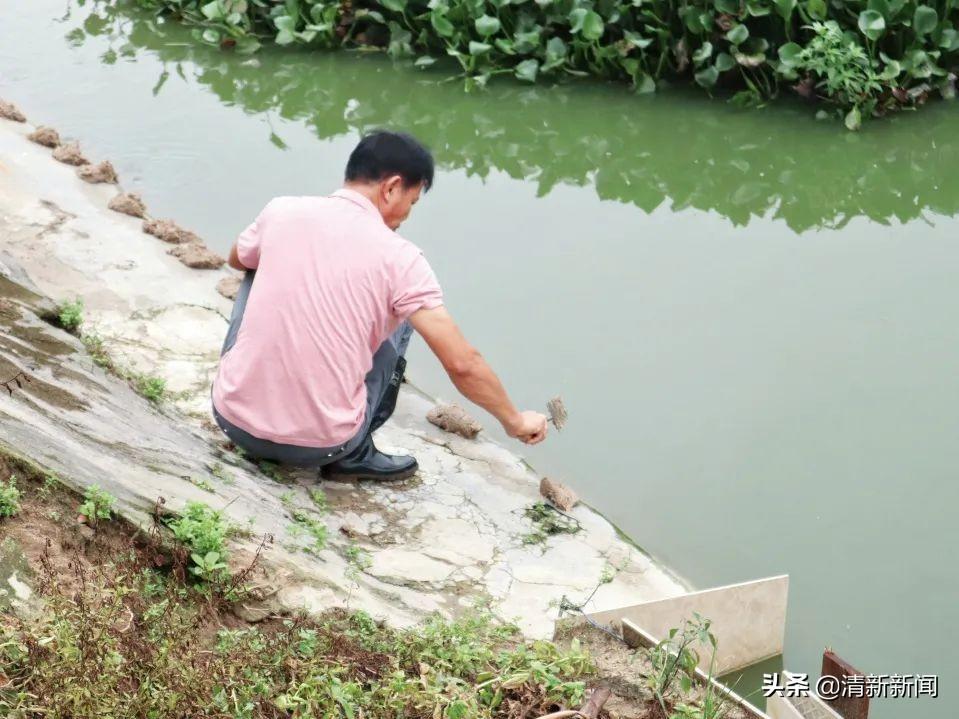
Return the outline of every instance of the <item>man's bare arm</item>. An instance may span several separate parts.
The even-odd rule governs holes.
[[[228,262],[229,266],[235,269],[242,271],[249,269],[240,262],[238,255],[238,246],[235,242],[229,253]]]
[[[454,384],[463,395],[489,412],[499,420],[509,435],[529,444],[536,444],[545,438],[547,431],[547,421],[544,414],[530,411],[518,411],[508,396],[501,382],[479,352],[467,341],[444,306],[432,309],[422,309],[411,315],[410,321],[415,330],[424,338],[430,348],[440,361]]]

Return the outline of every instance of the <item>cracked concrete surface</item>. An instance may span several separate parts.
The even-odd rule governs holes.
[[[514,621],[530,636],[551,636],[562,596],[578,603],[590,595],[604,573],[615,576],[596,591],[586,609],[595,611],[678,594],[685,589],[588,506],[579,505],[571,513],[582,526],[580,533],[553,536],[543,545],[523,544],[532,527],[522,510],[538,498],[538,475],[510,450],[486,439],[467,440],[444,432],[424,420],[432,400],[405,386],[393,419],[377,433],[377,443],[386,451],[415,454],[422,468],[412,480],[397,484],[322,482],[330,511],[312,515],[328,528],[328,545],[318,553],[308,549],[313,539],[295,528],[290,507],[312,512],[309,490],[317,484],[315,473],[296,469],[275,480],[224,449],[219,435],[209,430],[209,389],[232,304],[214,289],[229,271],[191,270],[166,254],[167,245],[141,232],[139,220],[106,209],[117,188],[84,184],[65,166],[52,160],[47,149],[25,140],[32,127],[0,120],[0,275],[55,301],[83,299],[86,332],[96,332],[117,362],[135,371],[162,376],[176,396],[173,406],[158,411],[125,384],[94,365],[77,339],[40,321],[32,312],[41,300],[3,282],[20,316],[1,327],[8,340],[0,348],[3,363],[27,370],[52,388],[47,396],[25,392],[0,397],[1,442],[54,470],[76,488],[97,482],[119,497],[124,515],[145,522],[159,495],[175,510],[192,498],[223,508],[234,523],[249,530],[250,538],[235,541],[235,563],[250,559],[260,534],[269,533],[276,539],[264,556],[257,600],[245,608],[250,616],[298,608],[320,611],[336,605],[360,608],[403,627],[434,611],[450,617],[475,601],[489,602],[498,616]]]

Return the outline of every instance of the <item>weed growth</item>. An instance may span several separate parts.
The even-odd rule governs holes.
[[[325,548],[328,535],[328,531],[326,527],[322,522],[301,509],[297,508],[291,508],[290,513],[295,527],[307,534],[313,539],[312,543],[306,550],[312,554],[317,554]]]
[[[233,476],[226,470],[222,463],[218,462],[214,462],[209,468],[212,476],[225,484],[230,485],[235,483]]]
[[[260,472],[275,482],[280,483],[286,483],[286,479],[280,471],[280,466],[278,463],[267,460],[261,460],[256,464]],[[239,456],[244,457],[246,453],[243,453]]]
[[[712,666],[715,662],[716,638],[710,631],[710,621],[695,613],[693,620],[686,619],[681,627],[671,629],[666,638],[645,652],[652,668],[646,677],[647,685],[663,711],[663,715],[685,719],[719,719],[726,695],[718,696],[709,687],[701,704],[678,704],[675,708],[678,713],[671,713],[668,708],[678,688],[685,694],[689,693],[695,679],[695,671],[700,658],[696,646],[712,647]]]
[[[0,693],[0,714],[16,716],[130,717],[215,716],[237,719],[331,717],[378,717],[487,719],[547,713],[554,706],[580,703],[591,666],[587,655],[576,646],[565,652],[546,642],[523,643],[512,628],[499,626],[488,614],[477,614],[452,623],[437,618],[406,632],[381,627],[363,612],[348,616],[338,612],[316,620],[301,618],[269,620],[253,628],[219,629],[211,626],[204,597],[164,575],[138,565],[133,557],[123,556],[110,564],[85,573],[78,592],[51,574],[44,579],[47,615],[38,621],[9,617],[0,649],[0,670],[7,679]]]
[[[57,308],[57,321],[62,328],[73,333],[77,333],[83,322],[83,310],[84,306],[81,299],[79,298],[72,302],[67,301],[60,304]]]
[[[325,514],[329,512],[329,507],[328,500],[323,490],[317,487],[314,487],[309,490],[309,494],[316,508],[321,514]]]
[[[81,337],[82,342],[96,365],[109,370],[114,369],[114,364],[105,346],[103,338],[99,334],[85,332]]]
[[[161,404],[167,397],[166,381],[162,378],[154,375],[142,374],[131,374],[129,376],[137,392],[149,401],[155,404]]]
[[[84,491],[84,500],[77,509],[78,513],[84,517],[88,525],[95,527],[102,520],[109,520],[112,515],[113,509],[117,501],[115,497],[104,491],[97,485],[91,485]]]
[[[558,511],[550,505],[544,502],[537,502],[524,509],[524,516],[532,522],[535,530],[523,536],[523,544],[536,544],[545,542],[551,536],[563,533],[577,533],[581,528],[576,520]]]
[[[11,476],[8,480],[4,481],[0,480],[0,518],[7,517],[12,517],[19,513],[20,509],[20,502],[21,494],[16,485],[16,476]]]
[[[229,530],[221,511],[217,511],[202,503],[196,502],[188,502],[182,515],[171,520],[167,524],[176,539],[188,549],[193,565],[190,569],[191,573],[203,581],[214,583],[222,582],[226,577],[226,567],[227,551],[224,543]]]

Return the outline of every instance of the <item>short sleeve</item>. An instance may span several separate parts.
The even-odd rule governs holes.
[[[391,304],[392,314],[402,321],[420,309],[432,309],[443,305],[443,296],[441,288],[433,271],[423,254],[418,248],[410,244],[405,247],[397,266],[397,272],[394,280]]]
[[[244,266],[249,269],[256,269],[259,264],[260,256],[262,227],[269,203],[252,223],[244,230],[240,234],[237,239],[237,257]]]

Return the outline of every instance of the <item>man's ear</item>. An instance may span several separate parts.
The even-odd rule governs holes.
[[[382,192],[384,196],[384,199],[390,199],[394,193],[401,191],[403,184],[403,178],[399,175],[394,175],[387,178],[383,183],[382,188]]]

